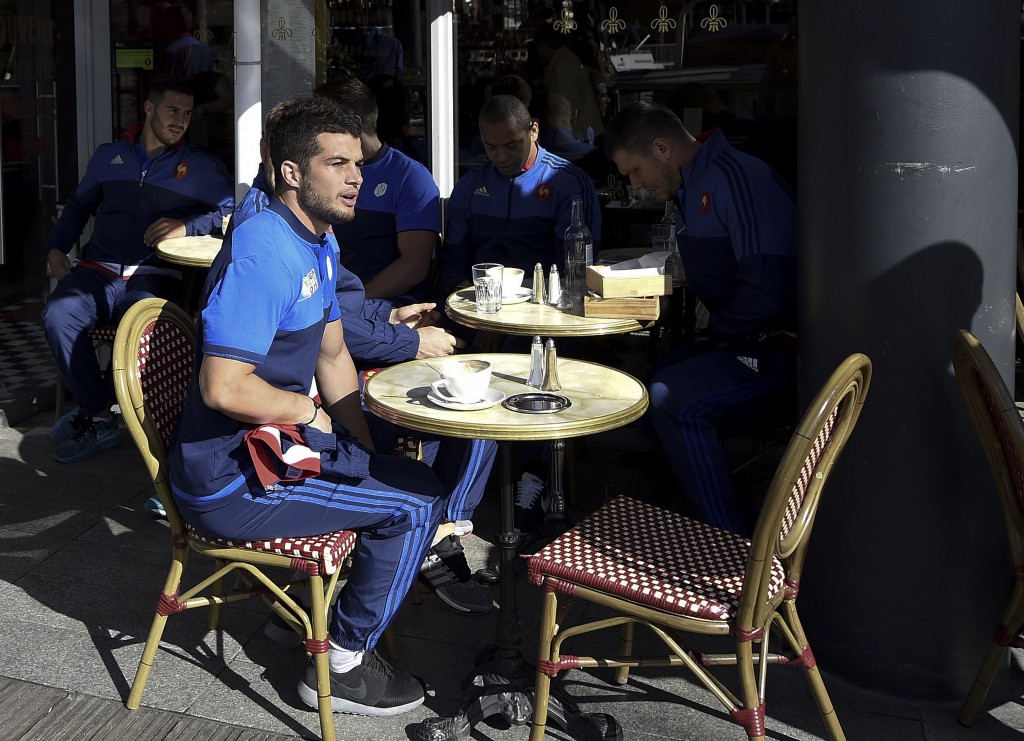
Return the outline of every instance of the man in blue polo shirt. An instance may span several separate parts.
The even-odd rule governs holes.
[[[161,75],[152,82],[144,107],[145,119],[117,142],[100,146],[90,160],[84,177],[70,197],[45,245],[50,275],[58,281],[42,315],[44,333],[60,374],[79,406],[63,416],[50,432],[57,445],[53,456],[62,463],[83,460],[120,442],[118,423],[111,411],[114,396],[112,384],[102,376],[89,331],[98,324],[115,324],[132,303],[150,296],[170,298],[180,292],[180,269],[158,259],[153,248],[161,240],[172,237],[208,234],[221,226],[223,216],[231,212],[233,187],[227,170],[219,160],[186,144],[184,137],[192,118],[194,98],[192,84],[182,78]],[[95,228],[73,266],[68,255],[92,216]]]
[[[677,243],[689,287],[709,311],[708,339],[686,344],[664,361],[649,379],[650,421],[693,515],[715,526],[740,533],[750,533],[754,517],[736,496],[721,436],[750,434],[796,420],[796,373],[797,225],[794,195],[777,174],[761,160],[734,149],[717,128],[694,138],[670,109],[653,103],[636,103],[620,111],[606,131],[606,153],[634,187],[644,187],[677,207]]]
[[[445,520],[453,523],[456,530],[433,546],[420,574],[442,602],[458,612],[473,615],[488,613],[494,607],[489,591],[474,581],[460,538],[472,532],[472,516],[482,498],[498,449],[494,441],[433,436],[415,432],[421,443],[422,457],[440,476],[448,494],[445,505]],[[432,302],[399,306],[385,299],[367,299],[361,279],[336,263],[336,294],[345,334],[345,341],[356,367],[364,371],[409,360],[451,355],[462,343],[438,325],[439,317]],[[273,171],[266,140],[282,113],[294,100],[274,106],[266,117],[265,136],[261,142],[262,166],[251,187],[234,211],[229,232],[266,208],[271,203]],[[392,448],[402,431],[371,416],[376,446],[383,452]],[[296,637],[293,631],[273,619],[266,627],[268,635],[280,642],[289,643]],[[324,240],[337,252],[335,236],[329,228]]]
[[[270,157],[275,166],[275,197],[266,208],[234,228],[211,268],[197,336],[197,364],[170,457],[170,486],[185,519],[201,530],[226,538],[261,539],[353,529],[361,531],[354,568],[334,607],[329,626],[332,704],[335,711],[392,716],[420,705],[424,698],[422,682],[380,658],[374,647],[398,609],[424,557],[443,514],[443,485],[425,463],[377,453],[360,405],[358,380],[344,340],[334,285],[337,264],[326,235],[330,224],[352,218],[361,179],[358,117],[325,97],[297,101],[283,110],[268,139]],[[309,448],[321,451],[322,475],[311,479],[261,485],[243,439],[255,425],[296,426]],[[317,705],[315,670],[311,664],[297,686],[300,698],[313,708]],[[308,395],[314,377],[323,407]]]
[[[340,249],[340,262],[364,284],[366,297],[371,299],[384,298],[401,304],[422,300],[428,288],[427,283],[440,230],[440,203],[439,190],[428,168],[380,140],[377,132],[378,104],[368,85],[353,77],[343,77],[317,89],[316,94],[330,97],[350,108],[359,116],[362,128],[361,145],[364,161],[362,169],[363,180],[355,220],[333,225]]]

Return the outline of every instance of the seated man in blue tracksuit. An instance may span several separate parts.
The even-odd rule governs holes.
[[[454,532],[433,546],[431,556],[423,571],[424,578],[443,602],[457,611],[468,614],[483,614],[493,607],[489,592],[473,581],[459,538],[472,532],[472,515],[482,498],[498,447],[494,441],[431,437],[423,433],[412,433],[422,439],[423,457],[445,484],[447,493],[445,520],[455,524]],[[398,306],[387,300],[366,298],[362,281],[337,261],[336,293],[346,345],[357,367],[370,369],[414,359],[438,357],[452,354],[460,342],[438,325],[439,317],[432,302]],[[270,202],[272,190],[268,176],[274,174],[265,139],[261,144],[264,163],[249,190],[234,211],[229,232],[265,209]],[[388,450],[402,430],[372,416],[369,420],[378,450]],[[268,138],[286,104],[274,108],[268,115],[265,128]],[[329,229],[325,238],[337,255],[337,241]],[[289,630],[278,635],[295,635]]]
[[[538,146],[539,129],[523,102],[510,95],[496,95],[485,102],[479,114],[479,126],[488,162],[466,174],[454,186],[448,206],[445,242],[441,251],[437,289],[442,300],[458,286],[471,283],[471,265],[481,262],[496,262],[506,266],[522,268],[532,279],[534,265],[540,262],[546,273],[553,264],[564,269],[564,235],[570,224],[573,197],[582,198],[585,220],[593,236],[595,261],[600,248],[601,218],[594,184],[582,169]]]
[[[274,196],[263,210],[233,227],[209,272],[197,330],[196,364],[169,456],[169,484],[184,518],[200,530],[221,537],[246,540],[308,535],[350,529],[360,531],[352,571],[332,608],[328,627],[331,705],[335,711],[377,716],[397,715],[423,703],[424,683],[381,657],[374,647],[401,606],[443,516],[444,485],[425,463],[377,453],[360,401],[358,379],[345,343],[334,286],[336,256],[326,237],[330,224],[352,216],[360,182],[359,118],[333,101],[319,98],[293,101],[267,133],[271,157],[276,166]],[[276,425],[298,433],[309,448],[320,452],[321,473],[314,477],[261,481],[245,438],[260,425]],[[310,707],[318,706],[316,671],[312,660],[297,684],[299,697]],[[315,377],[322,405],[308,395]]]
[[[636,103],[619,112],[605,133],[608,155],[634,187],[645,187],[665,201],[674,201],[677,208],[677,242],[689,287],[709,310],[708,340],[683,345],[678,354],[665,360],[649,379],[650,421],[694,516],[718,527],[748,534],[754,521],[737,500],[720,436],[753,433],[795,420],[796,374],[797,224],[794,196],[778,175],[762,161],[733,149],[718,129],[694,138],[671,110],[657,104]]]
[[[181,270],[158,259],[153,247],[164,238],[207,234],[221,227],[223,217],[232,211],[234,189],[225,166],[217,159],[188,145],[183,139],[192,118],[194,97],[190,81],[165,75],[155,79],[144,104],[145,120],[131,129],[117,142],[100,146],[90,160],[84,178],[69,197],[61,216],[45,243],[48,270],[57,283],[42,315],[43,330],[59,373],[79,404],[77,408],[63,416],[50,432],[57,445],[53,456],[62,463],[82,460],[119,443],[118,423],[110,411],[114,396],[112,385],[102,375],[89,333],[97,324],[115,324],[132,303],[150,296],[170,298],[179,293]],[[73,265],[67,256],[92,216],[95,229]]]

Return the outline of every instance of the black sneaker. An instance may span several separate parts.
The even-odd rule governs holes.
[[[459,537],[453,534],[444,538],[432,547],[420,570],[420,577],[435,593],[440,600],[453,609],[463,614],[474,615],[482,615],[490,612],[494,605],[487,589],[474,581]]]
[[[372,649],[364,652],[361,664],[346,672],[330,672],[332,711],[337,712],[373,716],[388,716],[403,713],[419,706],[424,700],[424,688],[422,682],[407,672],[397,669]],[[313,708],[318,708],[316,671],[314,662],[311,658],[307,669],[297,688],[300,697],[304,703]]]
[[[537,528],[543,522],[550,507],[550,495],[543,479],[529,472],[523,472],[520,482],[516,482],[516,496],[514,504],[514,526],[520,533],[525,534]]]

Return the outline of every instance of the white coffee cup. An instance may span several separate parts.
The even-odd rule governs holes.
[[[463,403],[474,403],[484,399],[490,384],[491,376],[491,364],[487,361],[475,359],[450,359],[441,363],[438,367],[438,371],[442,375],[444,388],[454,400]]]
[[[505,266],[503,270],[502,281],[502,287],[503,297],[514,297],[522,286],[524,279],[524,270],[519,268],[514,268]]]

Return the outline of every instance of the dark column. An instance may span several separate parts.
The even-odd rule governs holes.
[[[955,328],[968,327],[982,339],[1009,384],[1013,378],[1015,232],[1017,205],[1019,2],[1004,0],[965,4],[956,0],[870,0],[858,3],[801,3],[799,47],[799,172],[801,239],[801,394],[806,403],[840,358],[861,350],[873,359],[875,375],[863,415],[825,493],[809,553],[801,605],[814,651],[823,670],[898,695],[951,698],[964,696],[1009,595],[1010,572],[999,503],[979,444],[970,426],[949,360],[949,337]]]

